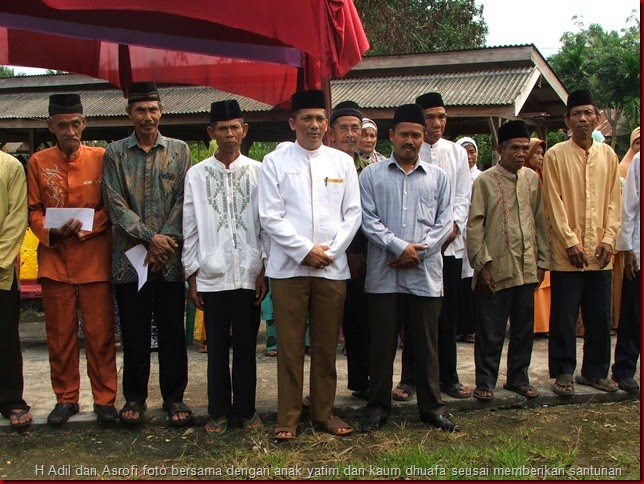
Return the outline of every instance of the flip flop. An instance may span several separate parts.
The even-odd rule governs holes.
[[[560,396],[574,396],[575,392],[572,379],[572,375],[568,374],[561,374],[556,377],[555,382],[553,386],[553,392]]]
[[[18,421],[17,423],[10,423],[10,427],[14,429],[18,429],[23,428],[30,426],[33,422],[33,417],[25,422],[19,422],[19,419],[29,413],[30,409],[26,408],[24,409],[13,409],[4,417],[10,420],[10,416],[14,416]]]
[[[262,421],[257,412],[256,411],[250,419],[242,418],[242,428],[246,431],[250,431],[255,430],[259,428],[263,425]]]
[[[228,421],[226,417],[225,417],[220,420],[216,420],[211,417],[209,421],[204,427],[204,429],[207,433],[212,434],[220,435],[226,433],[228,428]],[[209,428],[209,423],[213,428],[211,431]],[[222,430],[216,430],[220,428]]]

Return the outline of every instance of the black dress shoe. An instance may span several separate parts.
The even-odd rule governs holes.
[[[53,425],[61,425],[67,422],[70,417],[75,414],[79,413],[79,407],[78,403],[57,403],[52,411],[47,418],[48,424]]]
[[[364,417],[361,424],[361,428],[362,432],[371,432],[380,430],[387,422],[387,417],[380,417],[369,415]]]
[[[113,405],[102,405],[94,404],[94,413],[96,413],[98,422],[103,423],[115,422],[118,418],[118,413],[116,409]]]
[[[452,421],[444,415],[431,415],[429,416],[421,417],[422,421],[431,425],[432,427],[441,429],[441,430],[449,432],[455,432],[460,430],[460,426]]]

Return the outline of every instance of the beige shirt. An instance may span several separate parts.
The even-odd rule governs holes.
[[[497,290],[538,282],[537,275],[537,268],[548,269],[550,264],[549,244],[539,176],[532,170],[521,167],[515,175],[498,164],[479,175],[474,181],[472,189],[472,201],[468,217],[466,245],[468,257],[474,270],[473,286],[475,286],[478,274],[485,265],[490,272]]]
[[[5,153],[0,150],[0,290],[10,290],[17,270],[17,259],[27,226],[27,187],[24,169],[21,163],[15,158]]]
[[[552,271],[570,271],[601,270],[595,252],[599,243],[604,242],[615,248],[615,240],[621,225],[621,200],[618,167],[619,160],[612,148],[604,143],[593,143],[587,152],[571,140],[552,146],[545,154],[543,168],[543,179],[552,257]],[[578,244],[582,245],[589,260],[588,266],[580,269],[572,265],[568,258],[566,249]],[[610,261],[604,270],[612,270]]]

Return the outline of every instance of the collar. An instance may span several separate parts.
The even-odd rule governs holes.
[[[390,157],[387,161],[383,161],[383,163],[387,163],[388,168],[394,167],[404,172],[404,171],[400,166],[395,158],[393,152]],[[427,173],[426,164],[425,162],[420,160],[418,157],[413,169],[407,174],[411,173],[419,169],[426,173]]]
[[[78,150],[74,151],[71,155],[67,156],[67,154],[61,150],[60,149],[58,145],[56,143],[56,152],[57,150],[59,156],[63,161],[70,162],[76,161],[81,155],[81,150],[83,149],[83,145],[82,144],[80,145]]]
[[[499,174],[509,179],[514,180],[518,179],[519,175],[520,175],[521,171],[525,169],[525,167],[521,167],[516,173],[514,173],[506,169],[499,164],[497,163],[495,167]]]
[[[137,137],[136,136],[136,132],[133,132],[126,140],[126,146],[129,150],[137,146],[141,148]],[[167,139],[158,131],[157,136],[154,144],[152,148],[154,148],[159,145],[163,147],[167,147]]]

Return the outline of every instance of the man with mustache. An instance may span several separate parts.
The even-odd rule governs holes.
[[[48,127],[58,140],[56,146],[36,153],[30,158],[28,165],[28,203],[30,228],[39,240],[38,253],[38,277],[42,287],[42,295],[50,363],[52,385],[58,402],[46,421],[52,425],[62,425],[73,415],[79,412],[79,391],[80,385],[77,307],[82,314],[88,370],[94,401],[94,411],[99,422],[114,422],[118,417],[114,407],[117,385],[114,332],[114,313],[110,269],[111,223],[103,202],[101,191],[102,168],[104,148],[81,145],[81,136],[86,124],[80,97],[76,94],[55,94],[50,97]],[[44,228],[47,208],[78,208],[90,208],[94,210],[92,230],[81,230],[81,221],[70,217],[61,228]]]
[[[328,124],[324,91],[308,90],[295,93],[292,97],[292,115],[289,121],[290,128],[295,132],[296,142],[266,155],[262,165],[258,190],[259,213],[262,226],[270,238],[270,249],[266,274],[270,278],[279,351],[277,357],[278,409],[274,436],[280,440],[296,438],[302,406],[305,333],[307,313],[310,320],[311,357],[310,380],[310,417],[326,431],[339,437],[353,432],[352,427],[333,414],[337,379],[336,366],[336,351],[346,292],[346,280],[350,275],[345,251],[359,228],[361,215],[357,175],[351,156],[322,144]]]
[[[543,279],[545,272],[549,267],[549,246],[539,177],[533,170],[523,168],[530,149],[528,126],[523,120],[512,120],[499,127],[497,152],[501,156],[498,164],[482,173],[474,182],[472,190],[472,202],[468,218],[466,243],[468,256],[474,272],[473,287],[476,299],[477,321],[475,350],[476,382],[474,397],[480,400],[491,400],[494,396],[508,319],[510,320],[510,342],[507,355],[507,381],[504,388],[531,399],[539,395],[538,390],[529,383],[528,371],[532,355],[534,315],[534,292]]]
[[[452,220],[451,189],[448,177],[444,171],[422,160],[419,155],[426,128],[426,121],[422,108],[417,104],[407,104],[396,109],[389,137],[394,148],[390,159],[366,166],[359,179],[362,204],[362,229],[368,240],[367,270],[365,290],[367,294],[370,337],[370,393],[361,430],[367,432],[379,430],[386,422],[391,410],[393,365],[402,320],[406,321],[416,360],[414,379],[417,389],[417,399],[421,421],[450,433],[459,430],[459,426],[446,417],[439,386],[437,343],[442,287],[442,270],[441,247],[452,233]]]
[[[158,127],[163,111],[156,85],[150,81],[129,85],[127,113],[134,125],[134,133],[127,138],[111,143],[106,150],[103,169],[103,188],[109,215],[115,227],[112,255],[112,273],[121,324],[124,357],[123,380],[123,391],[126,403],[119,413],[122,424],[133,425],[143,422],[146,405],[150,367],[150,343],[151,323],[153,316],[158,328],[158,349],[160,388],[170,426],[182,426],[193,422],[192,411],[182,401],[187,382],[187,359],[184,324],[185,300],[185,280],[181,258],[184,179],[191,162],[188,146],[182,141],[162,136]],[[125,254],[126,251],[142,243],[147,250],[148,280],[139,292],[137,273]]]
[[[620,217],[621,204],[618,165],[618,157],[608,144],[594,142],[592,133],[598,123],[599,113],[591,92],[577,89],[568,96],[565,122],[572,134],[569,140],[557,144],[546,152],[543,164],[543,179],[552,259],[551,286],[552,299],[551,304],[549,350],[549,376],[556,379],[552,391],[561,396],[574,396],[573,376],[576,366],[576,337],[575,326],[580,307],[584,326],[584,352],[581,370],[575,379],[577,383],[591,386],[602,391],[615,392],[618,384],[608,378],[611,351],[610,328],[611,262],[612,253],[621,224]]]
[[[457,371],[456,326],[459,319],[462,264],[464,253],[463,231],[467,222],[471,193],[471,185],[466,150],[443,137],[448,118],[441,94],[437,92],[430,92],[417,97],[416,101],[423,109],[427,125],[425,137],[419,155],[421,160],[441,168],[448,174],[451,190],[450,202],[453,207],[453,226],[449,238],[445,241],[441,250],[443,261],[442,271],[443,289],[441,311],[438,330],[439,366],[441,391],[455,398],[468,398],[472,395],[470,388],[461,384]],[[394,393],[394,398],[402,400],[408,399],[413,386],[414,358],[411,341],[405,335],[402,359],[401,381]]]

